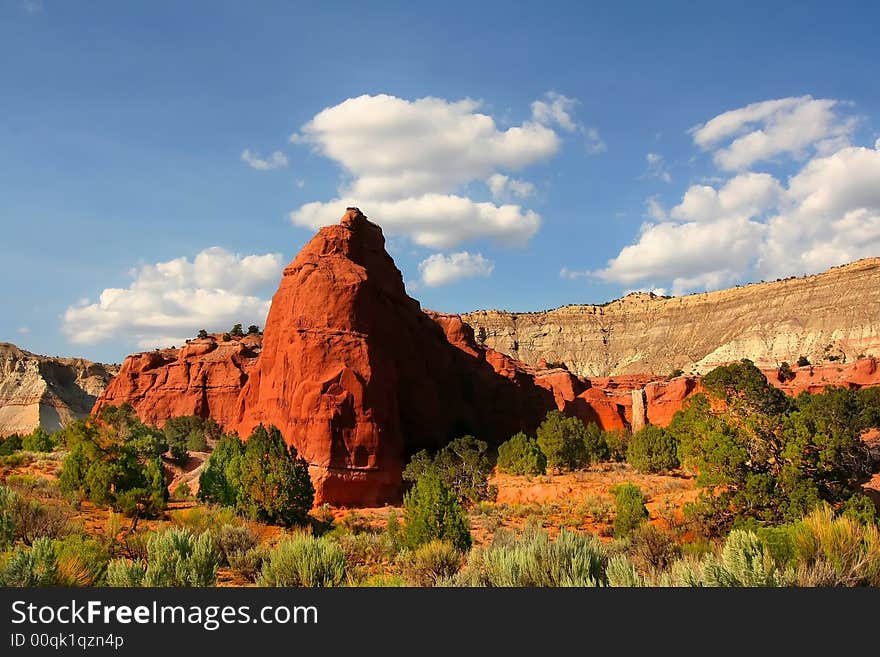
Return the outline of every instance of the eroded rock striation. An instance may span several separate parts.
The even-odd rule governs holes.
[[[109,405],[131,404],[142,421],[161,427],[169,417],[193,415],[213,418],[222,426],[230,426],[238,420],[238,398],[262,347],[262,335],[232,336],[227,340],[219,333],[202,339],[194,339],[181,348],[162,349],[134,354],[126,358],[118,373],[94,405],[94,413]]]
[[[702,374],[716,366],[748,357],[761,367],[775,367],[784,361],[794,365],[801,355],[813,362],[826,361],[831,357],[853,361],[860,355],[880,355],[880,259],[873,258],[834,268],[818,275],[750,285],[714,292],[667,298],[638,292],[604,305],[572,305],[544,312],[515,313],[493,310],[462,314],[463,320],[472,326],[482,344],[533,365],[544,359],[550,362],[564,362],[571,371],[581,376],[595,377],[634,373],[667,375],[677,369]]]
[[[0,343],[0,436],[12,433],[29,433],[39,425],[48,431],[57,430],[70,420],[87,416],[98,397],[118,370],[118,366],[101,364],[82,359],[40,356],[21,349],[10,343]]]

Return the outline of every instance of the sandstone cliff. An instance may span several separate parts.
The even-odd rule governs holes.
[[[41,356],[20,349],[11,343],[0,343],[0,435],[15,433],[29,433],[39,425],[48,431],[55,431],[70,420],[87,416],[95,402],[119,368],[76,358],[60,358]]]
[[[835,268],[818,275],[750,285],[726,290],[671,298],[635,293],[604,305],[572,305],[544,312],[515,313],[493,310],[465,313],[461,317],[473,327],[479,340],[487,346],[534,365],[544,358],[549,362],[564,362],[574,374],[593,377],[629,373],[652,373],[663,376],[677,369],[702,374],[718,365],[748,357],[761,367],[775,367],[785,360],[793,365],[802,354],[812,362],[827,361],[830,356],[853,361],[861,354],[880,356],[880,259],[872,258]]]
[[[193,415],[213,418],[222,426],[231,426],[237,418],[237,399],[262,348],[262,335],[250,335],[223,340],[220,333],[203,339],[194,339],[181,348],[165,349],[139,353],[127,357],[118,373],[94,405],[95,413],[109,405],[131,404],[144,422],[161,427],[169,417]]]

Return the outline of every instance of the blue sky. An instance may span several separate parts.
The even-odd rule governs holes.
[[[0,300],[5,312],[0,337],[33,351],[118,362],[129,352],[182,340],[199,328],[226,330],[232,320],[261,323],[281,270],[321,224],[336,222],[350,198],[385,229],[391,251],[422,306],[455,313],[480,308],[531,310],[610,300],[636,288],[676,295],[755,280],[807,273],[880,252],[880,113],[878,8],[870,3],[580,3],[398,3],[88,2],[1,0],[0,10]]]

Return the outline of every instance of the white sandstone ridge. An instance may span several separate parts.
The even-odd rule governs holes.
[[[676,370],[699,374],[726,363],[748,357],[761,367],[775,367],[784,361],[794,365],[801,355],[813,362],[853,361],[860,355],[880,356],[880,258],[872,258],[833,268],[817,275],[754,284],[713,292],[676,297],[662,297],[646,293],[635,293],[603,305],[571,305],[547,311],[518,313],[486,309],[461,315],[474,329],[476,337],[490,347],[533,365],[563,362],[576,375],[598,377],[633,373],[666,375]]]
[[[10,343],[0,343],[0,436],[12,433],[29,433],[39,425],[48,431],[57,430],[71,420],[87,416],[90,412],[96,399],[106,387],[110,380],[118,371],[118,366],[101,364],[78,358],[62,358],[41,356],[22,350]]]

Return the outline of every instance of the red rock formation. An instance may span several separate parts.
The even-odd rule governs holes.
[[[795,396],[805,391],[812,393],[820,393],[828,386],[837,386],[855,389],[880,385],[880,368],[876,359],[872,357],[867,357],[848,363],[828,363],[820,365],[791,368],[795,378],[781,381],[777,370],[770,369],[762,370],[770,383],[790,395]]]
[[[430,318],[405,291],[401,274],[385,250],[382,232],[356,209],[349,209],[339,225],[322,228],[285,270],[266,323],[263,351],[239,398],[239,419],[233,425],[244,437],[259,423],[274,424],[308,461],[319,501],[353,505],[375,505],[399,497],[402,467],[407,454],[426,447],[437,447],[455,437],[469,432],[497,443],[519,430],[533,430],[548,409],[555,406],[551,393],[534,384],[534,377],[511,358],[477,346],[472,329],[455,316],[433,314]]]
[[[385,250],[382,232],[356,209],[349,209],[339,224],[321,229],[286,269],[272,303],[262,343],[257,335],[222,343],[217,337],[194,341],[180,349],[131,355],[94,407],[96,411],[109,404],[131,403],[143,421],[158,425],[175,415],[209,416],[245,437],[260,423],[274,424],[308,461],[316,490],[316,501],[344,505],[374,505],[400,498],[402,468],[407,456],[423,448],[435,448],[466,433],[497,444],[519,431],[533,432],[548,410],[556,408],[606,429],[620,429],[648,422],[665,427],[687,398],[701,390],[694,376],[658,381],[654,376],[630,375],[582,380],[565,369],[534,368],[476,342],[473,329],[458,316],[425,311],[405,291],[401,274]],[[871,358],[847,366],[798,369],[793,381],[780,382],[774,372],[765,372],[773,383],[792,395],[802,390],[818,391],[830,384],[880,385],[880,372]],[[641,397],[634,418],[633,392]]]
[[[192,341],[182,348],[139,353],[127,357],[119,372],[96,402],[92,413],[100,411],[104,406],[130,403],[143,421],[160,427],[170,417],[187,415],[210,416],[222,425],[227,426],[237,419],[237,399],[261,348],[261,336],[250,335],[225,341],[218,335]]]

